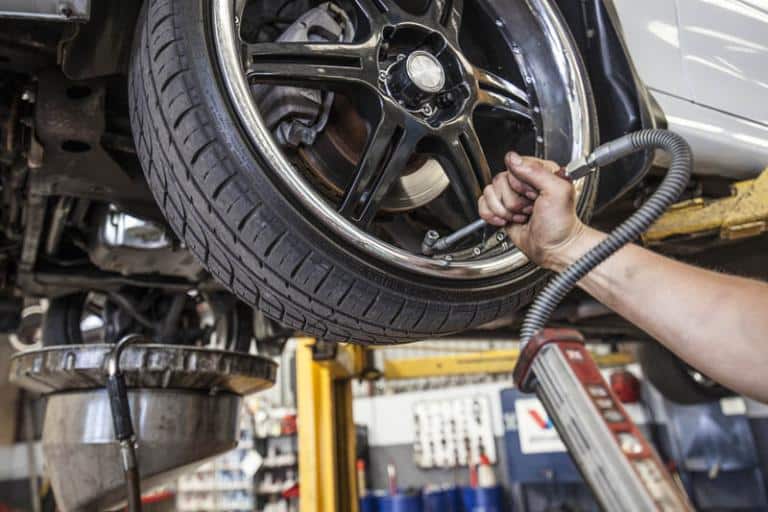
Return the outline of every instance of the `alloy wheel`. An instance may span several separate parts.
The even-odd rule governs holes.
[[[490,161],[475,119],[479,112],[519,123],[531,131],[530,153],[546,157],[546,124],[537,101],[536,81],[520,46],[513,42],[509,46],[509,58],[515,62],[522,83],[518,84],[470,61],[462,49],[462,32],[467,0],[431,0],[421,12],[405,8],[395,2],[380,0],[356,0],[350,5],[359,37],[350,42],[249,42],[240,37],[239,18],[230,2],[214,3],[214,27],[222,75],[252,141],[292,191],[326,226],[356,247],[386,262],[420,274],[463,280],[490,277],[527,266],[527,259],[506,241],[502,233],[487,233],[456,253],[434,258],[423,257],[411,247],[382,236],[376,225],[387,210],[387,197],[413,159],[431,158],[437,161],[446,179],[450,201],[457,215],[445,222],[440,229],[445,233],[477,218],[477,199],[497,170]],[[351,103],[368,127],[366,142],[337,198],[330,197],[304,176],[276,143],[262,117],[251,88],[264,85],[298,87],[332,91]],[[577,109],[589,102],[584,86],[572,72],[579,67],[572,53],[564,50],[559,62],[573,105],[569,106],[574,134],[570,157],[580,156],[589,151],[590,119]],[[541,29],[554,51],[570,41],[559,26],[550,22]],[[547,20],[558,18],[544,0],[530,2]],[[495,30],[505,31],[502,20],[496,19]],[[576,184],[580,196],[584,182]]]

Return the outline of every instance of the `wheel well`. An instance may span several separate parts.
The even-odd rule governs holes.
[[[635,130],[664,126],[664,122],[653,105],[652,100],[635,69],[626,46],[618,16],[612,0],[557,0],[558,5],[572,32],[586,65],[595,97],[600,127],[600,141],[609,141]],[[607,168],[607,172],[601,174],[596,209],[599,211],[631,189],[650,169],[653,158],[652,152],[645,152],[618,162]]]

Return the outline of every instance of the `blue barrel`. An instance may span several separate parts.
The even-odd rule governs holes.
[[[423,495],[423,508],[424,512],[463,512],[460,489],[457,487],[449,487],[437,490],[425,491]]]
[[[378,512],[423,512],[422,501],[422,496],[419,494],[399,494],[395,495],[387,495],[378,497]]]
[[[462,499],[464,508],[464,512],[502,512],[503,496],[503,491],[501,485],[488,488],[480,488],[462,487]]]
[[[369,494],[360,498],[360,512],[379,512],[378,503],[378,499],[374,494]]]

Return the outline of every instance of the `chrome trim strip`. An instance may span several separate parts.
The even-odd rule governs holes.
[[[284,156],[261,118],[242,69],[237,35],[234,30],[236,15],[234,1],[211,1],[213,13],[213,34],[224,83],[234,105],[239,105],[238,114],[245,129],[254,144],[261,149],[263,158],[269,161],[275,174],[294,192],[304,208],[323,221],[334,233],[354,243],[359,249],[385,262],[409,271],[431,276],[459,280],[473,280],[498,276],[519,269],[528,263],[528,259],[518,251],[481,261],[461,262],[438,260],[415,255],[385,243],[359,230],[334,210],[303,178]],[[548,0],[527,0],[532,10],[536,13],[553,50],[561,74],[569,85],[569,105],[574,131],[573,159],[585,156],[589,151],[590,119],[582,115],[579,106],[588,104],[588,98],[582,81],[575,79],[579,69],[573,47],[566,49],[561,42],[572,40]]]

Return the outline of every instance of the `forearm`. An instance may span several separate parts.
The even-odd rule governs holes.
[[[768,331],[768,284],[716,273],[681,263],[633,245],[625,247],[584,278],[579,285],[598,300],[645,331],[700,371],[730,388],[762,400],[768,400],[768,379],[762,378],[768,363],[768,343],[762,341]],[[554,270],[561,270],[602,240],[605,235],[588,227],[582,236],[559,254],[552,266]]]

